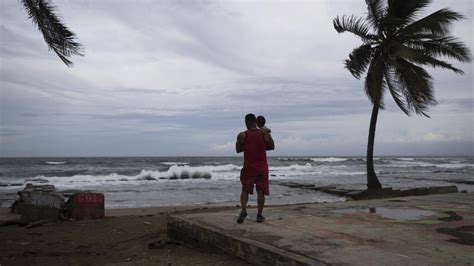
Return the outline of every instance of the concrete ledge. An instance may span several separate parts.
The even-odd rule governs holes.
[[[474,193],[453,193],[388,199],[382,199],[328,203],[324,204],[306,204],[269,207],[265,209],[266,222],[257,224],[256,217],[257,210],[253,208],[248,209],[249,215],[243,224],[235,223],[239,210],[235,208],[212,212],[199,212],[178,214],[168,219],[168,235],[170,239],[181,241],[198,248],[224,252],[256,265],[388,265],[470,265],[474,260],[474,254],[472,250],[471,233],[474,226]]]
[[[192,246],[207,250],[223,252],[240,258],[252,264],[259,265],[327,265],[316,260],[266,244],[249,239],[229,235],[217,228],[208,226],[198,221],[180,216],[171,216],[168,220],[168,225],[167,233],[169,238],[175,240],[183,241]]]
[[[347,197],[353,200],[363,200],[376,199],[400,197],[419,196],[441,194],[457,193],[459,189],[455,186],[447,186],[425,187],[421,187],[409,189],[394,189],[390,187],[386,188],[367,190],[354,189],[336,185],[334,186],[316,186],[312,184],[302,184],[295,182],[281,182],[275,181],[271,183],[292,188],[298,188],[319,191],[325,193],[342,197]]]

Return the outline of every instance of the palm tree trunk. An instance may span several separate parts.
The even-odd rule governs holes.
[[[374,144],[376,127],[377,119],[379,108],[379,104],[374,104],[373,107],[370,123],[367,151],[367,185],[368,189],[378,189],[382,188],[382,187],[378,179],[374,169],[373,156]]]

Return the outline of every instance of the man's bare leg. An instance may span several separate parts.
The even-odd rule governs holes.
[[[257,189],[258,198],[257,199],[258,211],[258,215],[261,216],[262,216],[262,214],[265,202],[265,196],[263,191],[259,189]]]
[[[258,212],[256,221],[259,223],[264,222],[265,220],[265,216],[264,218],[262,214],[263,210],[265,201],[265,196],[263,191],[257,189],[258,198],[257,199]]]
[[[241,204],[241,208],[242,210],[246,210],[246,207],[248,202],[249,194],[247,192],[243,191],[242,190],[240,197]]]
[[[247,215],[246,208],[248,200],[249,197],[247,192],[243,191],[242,190],[240,198],[241,204],[241,211],[237,220],[238,224],[243,223]]]

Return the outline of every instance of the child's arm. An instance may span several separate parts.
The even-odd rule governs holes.
[[[275,149],[275,145],[273,140],[270,134],[266,132],[264,132],[264,137],[266,144],[267,142],[267,146],[266,150],[273,150]]]

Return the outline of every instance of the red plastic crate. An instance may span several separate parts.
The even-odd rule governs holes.
[[[103,193],[76,193],[71,196],[68,202],[69,214],[70,218],[79,220],[86,219],[100,219],[104,218],[105,212],[104,205],[105,207],[105,199]]]

